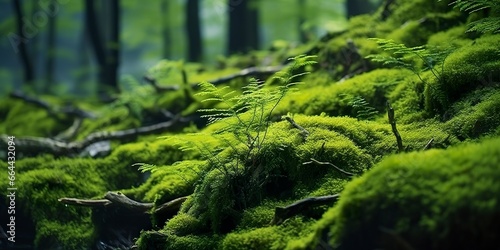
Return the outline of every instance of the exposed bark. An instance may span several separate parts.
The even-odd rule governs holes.
[[[337,201],[340,196],[339,194],[334,194],[336,195],[331,195],[307,198],[297,201],[292,204],[285,207],[275,207],[275,214],[273,219],[271,222],[272,225],[279,225],[283,223],[287,219],[297,215],[304,212],[309,209],[316,206],[325,205],[330,205]]]
[[[199,0],[188,0],[186,6],[186,32],[188,35],[188,61],[195,62],[201,61],[203,53],[202,48],[201,28],[199,12],[200,11],[199,4]]]
[[[23,76],[24,84],[32,85],[35,79],[33,63],[29,55],[27,46],[26,44],[32,37],[27,34],[23,31],[23,12],[21,6],[21,1],[17,0],[12,0],[16,21],[16,30],[19,35],[14,39],[19,39],[17,46],[18,47],[14,49],[19,53],[24,72]]]

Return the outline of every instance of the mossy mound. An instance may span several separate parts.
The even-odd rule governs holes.
[[[55,136],[62,131],[71,126],[72,120],[67,116],[60,114],[50,113],[46,110],[31,104],[19,100],[9,99],[5,99],[9,101],[5,103],[0,103],[2,106],[2,116],[4,117],[2,126],[0,126],[0,133],[5,133],[11,135],[35,136],[46,137]]]
[[[499,59],[500,51],[497,46],[500,42],[500,35],[491,35],[482,37],[470,42],[469,44],[458,49],[449,55],[445,61],[442,73],[437,81],[426,86],[427,109],[434,112],[443,113],[450,107],[450,105],[458,100],[466,94],[478,88],[485,87],[497,86],[500,81],[500,64]]]
[[[462,249],[481,249],[500,244],[497,236],[500,232],[498,225],[500,221],[500,186],[496,180],[500,177],[498,164],[500,160],[500,138],[476,144],[461,145],[447,150],[436,150],[392,156],[379,163],[370,171],[347,185],[337,206],[328,211],[318,224],[320,229],[316,233],[317,240],[325,241],[339,249],[373,249],[377,248],[392,249]],[[325,230],[329,233],[321,233]]]
[[[110,157],[103,159],[79,159],[65,158],[57,159],[51,156],[41,156],[34,158],[28,158],[19,160],[15,162],[17,192],[16,201],[18,207],[16,216],[21,219],[30,218],[35,228],[35,247],[42,249],[54,249],[58,248],[69,249],[87,249],[91,247],[94,237],[94,228],[91,221],[91,210],[84,207],[67,206],[58,201],[59,198],[67,197],[76,198],[101,198],[106,191],[119,189],[136,185],[139,181],[139,174],[136,169],[131,167],[134,162],[130,159],[118,159],[114,157]],[[0,173],[1,178],[8,179],[7,171]],[[7,169],[7,163],[0,162],[1,166]],[[6,195],[4,190],[2,197]]]

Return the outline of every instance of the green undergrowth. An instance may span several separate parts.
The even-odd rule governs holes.
[[[93,132],[131,129],[167,120],[160,111],[187,116],[198,115],[197,110],[222,111],[228,118],[198,129],[195,124],[182,124],[163,134],[142,136],[134,141],[118,144],[107,157],[98,159],[76,159],[41,156],[17,160],[20,214],[33,220],[36,231],[35,245],[41,249],[87,249],[95,238],[90,209],[63,205],[56,200],[63,197],[102,198],[105,192],[119,190],[134,200],[159,204],[188,195],[178,214],[153,231],[144,231],[136,243],[139,249],[316,249],[318,245],[340,249],[390,248],[403,249],[432,249],[481,248],[481,244],[494,243],[499,218],[497,174],[499,139],[486,139],[500,137],[499,35],[466,33],[467,23],[476,20],[447,5],[452,1],[419,0],[415,1],[395,0],[384,17],[381,9],[374,14],[354,17],[349,22],[347,30],[328,35],[319,41],[298,47],[283,42],[275,44],[271,50],[221,58],[215,67],[171,61],[162,61],[147,73],[162,86],[176,85],[179,89],[156,94],[152,87],[130,78],[124,84],[122,93],[113,104],[105,105],[81,102],[78,106],[96,113],[97,119],[85,119],[76,139],[81,140]],[[73,120],[63,116],[49,114],[44,110],[18,100],[7,99],[0,102],[0,131],[12,135],[53,137],[70,126]],[[190,84],[219,78],[248,67],[280,64],[297,50],[315,55],[316,64],[289,66],[275,78],[266,79],[262,84],[240,77],[213,89],[212,101],[204,101],[199,93],[205,91]],[[306,197],[338,194],[342,195],[337,204],[312,208],[277,225],[271,224],[276,207],[283,207]],[[417,57],[383,51],[373,39],[377,37],[427,52],[447,51],[443,65],[429,63]],[[399,150],[387,116],[387,102],[394,108],[397,127],[405,148]],[[369,60],[366,56],[375,55],[393,56],[406,64],[393,66]],[[213,100],[242,95],[243,102],[229,108]],[[49,98],[50,102],[59,105],[65,104]],[[154,172],[140,173],[139,167]],[[7,179],[6,171],[0,173],[0,178]],[[189,85],[184,84],[183,69]],[[434,149],[422,151],[426,145]],[[317,165],[312,159],[326,163]],[[220,119],[208,112],[210,118]],[[285,119],[293,120],[300,128]]]
[[[417,249],[457,249],[480,248],[498,244],[498,232],[500,188],[496,180],[499,176],[498,170],[500,139],[485,141],[479,144],[468,144],[454,147],[447,150],[433,150],[393,156],[384,160],[363,176],[354,180],[347,185],[337,206],[329,210],[317,224],[316,229],[311,246],[323,242],[342,249],[368,249],[394,247],[402,249],[409,247]]]

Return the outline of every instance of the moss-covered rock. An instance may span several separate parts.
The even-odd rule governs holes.
[[[337,206],[328,211],[318,224],[320,229],[316,234],[317,239],[341,249],[372,249],[376,248],[403,249],[410,247],[420,249],[461,249],[484,248],[500,244],[496,235],[500,232],[497,225],[500,221],[500,186],[496,180],[500,178],[498,168],[500,152],[500,139],[495,139],[476,144],[463,145],[446,150],[438,150],[400,155],[387,158],[366,174],[348,184]],[[323,234],[323,230],[329,232]]]

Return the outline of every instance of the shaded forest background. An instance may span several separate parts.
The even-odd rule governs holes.
[[[282,46],[293,46],[317,39],[328,32],[344,30],[347,17],[375,10],[380,0],[366,1],[290,0],[263,1],[259,0],[151,0],[146,4],[140,1],[126,0],[92,1],[48,0],[32,1],[0,0],[0,32],[3,38],[0,42],[0,92],[3,96],[14,90],[22,90],[37,94],[59,94],[85,96],[105,95],[119,91],[120,81],[128,77],[139,79],[154,65],[162,59],[198,62],[216,67],[222,58],[234,54]]]

